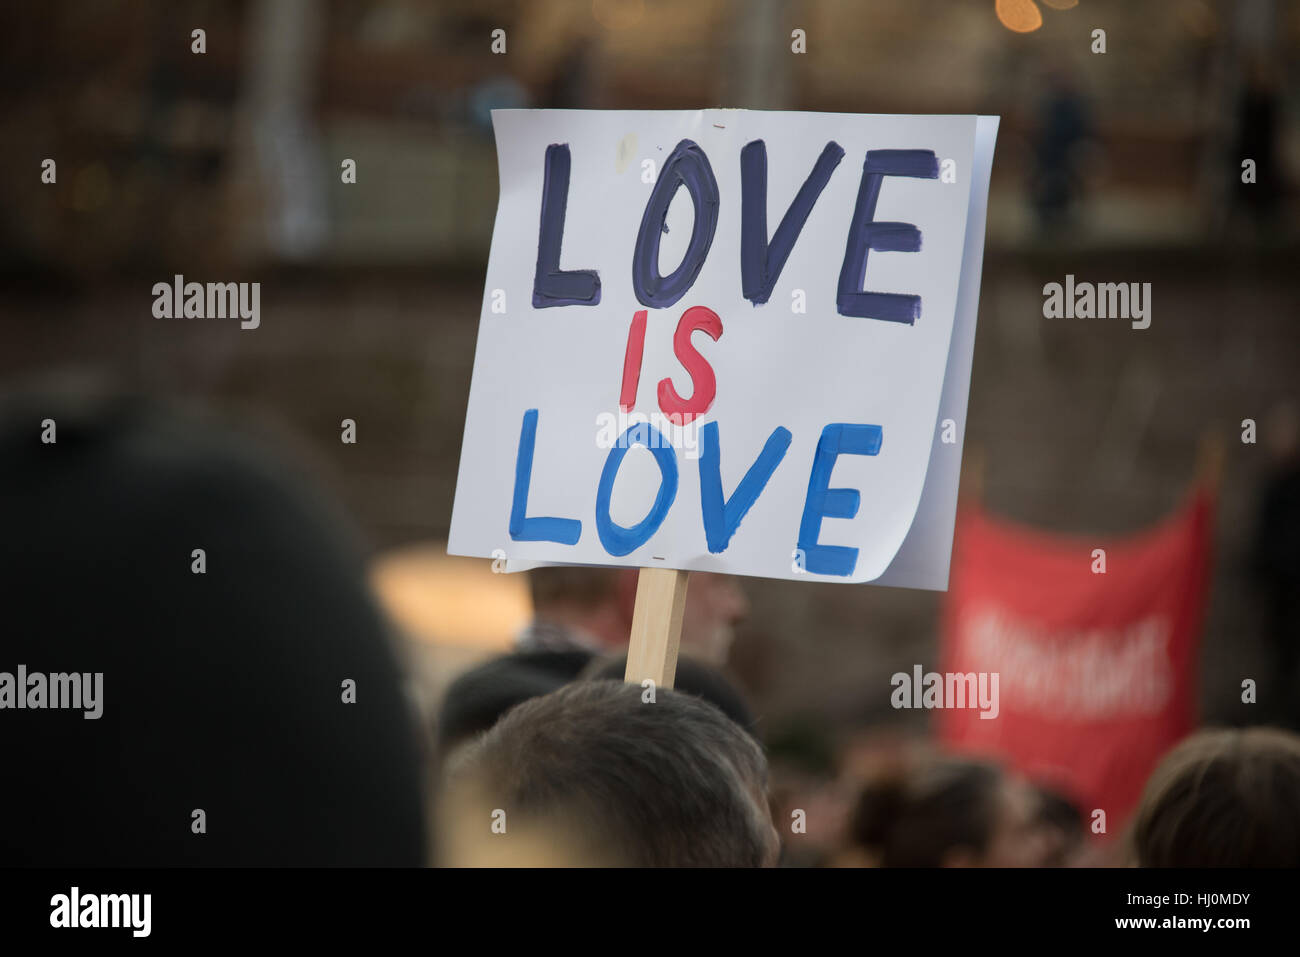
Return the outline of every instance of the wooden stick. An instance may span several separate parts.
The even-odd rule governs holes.
[[[647,678],[653,680],[657,687],[671,688],[674,682],[689,572],[668,568],[646,567],[640,570],[625,675],[625,682],[640,684]]]

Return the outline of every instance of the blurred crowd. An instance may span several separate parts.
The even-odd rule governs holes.
[[[748,608],[737,581],[695,573],[689,587],[674,689],[622,682],[635,588],[635,570],[549,567],[530,572],[534,616],[511,651],[456,676],[431,712],[412,695],[401,642],[372,592],[358,546],[341,512],[299,469],[223,422],[143,400],[63,391],[11,397],[0,407],[0,514],[7,622],[0,636],[0,663],[50,671],[103,672],[102,716],[15,710],[0,721],[0,750],[17,786],[0,788],[0,820],[23,823],[0,830],[0,864],[199,865],[1004,866],[1300,866],[1300,736],[1271,727],[1197,731],[1171,750],[1150,775],[1137,811],[1120,833],[1097,834],[1089,809],[992,761],[940,752],[927,744],[864,738],[823,763],[807,759],[809,749],[766,740],[766,725],[724,668],[733,629]]]

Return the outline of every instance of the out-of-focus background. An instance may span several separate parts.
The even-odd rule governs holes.
[[[0,372],[7,386],[50,375],[95,379],[214,407],[264,429],[315,462],[374,546],[376,581],[413,638],[412,658],[432,693],[462,666],[505,647],[529,614],[525,583],[444,554],[498,185],[489,111],[499,107],[662,109],[725,107],[859,112],[1000,114],[965,454],[982,463],[979,493],[993,513],[1055,531],[1108,535],[1140,530],[1176,509],[1194,476],[1199,443],[1211,436],[1225,449],[1200,693],[1206,720],[1243,724],[1240,679],[1268,661],[1263,604],[1249,563],[1263,486],[1294,448],[1300,341],[1295,184],[1300,176],[1300,4],[1267,0],[1041,0],[751,0],[439,0],[257,0],[145,3],[83,1],[6,5],[0,15],[5,108],[0,119]],[[832,742],[860,728],[924,730],[927,712],[889,708],[889,675],[936,659],[940,594],[878,587],[743,581],[751,607],[729,661],[773,738]],[[261,327],[154,319],[150,287],[180,272],[188,279],[262,282]],[[1152,283],[1153,325],[1045,321],[1042,287],[1069,274],[1083,279]],[[340,443],[340,420],[356,421],[357,444]],[[1259,443],[1241,443],[1244,418],[1258,421]],[[1242,157],[1257,161],[1257,182],[1241,183]],[[57,183],[40,182],[43,159],[57,160]],[[356,161],[356,184],[340,182],[343,160]],[[793,29],[805,30],[807,53],[791,52]],[[192,30],[205,30],[206,53],[192,53]],[[1105,29],[1106,53],[1092,53],[1095,29]],[[496,29],[505,30],[506,53],[490,50]]]

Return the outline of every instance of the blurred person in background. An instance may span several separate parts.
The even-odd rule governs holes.
[[[1143,867],[1300,867],[1300,736],[1280,729],[1257,727],[1244,729],[1203,730],[1182,741],[1169,752],[1149,778],[1130,832],[1134,863]]]
[[[519,652],[494,659],[463,673],[446,689],[435,728],[439,761],[446,760],[455,750],[489,729],[515,705],[552,692],[575,680],[623,680],[626,669],[626,655],[602,656],[584,652]],[[745,699],[720,669],[686,658],[679,658],[673,688],[709,702],[747,731],[757,736],[757,721]],[[580,666],[580,673],[575,677],[572,672]]]
[[[1091,125],[1086,104],[1073,78],[1064,66],[1056,65],[1048,71],[1045,83],[1045,94],[1039,108],[1037,127],[1033,141],[1033,176],[1031,182],[1032,204],[1037,215],[1040,231],[1047,236],[1058,236],[1070,223],[1079,197],[1085,148],[1091,135]]]
[[[524,651],[494,658],[459,675],[444,691],[434,728],[439,762],[444,761],[457,748],[494,726],[501,717],[516,705],[559,689],[572,680],[593,658],[591,652],[578,651]]]
[[[1279,404],[1264,422],[1265,444],[1271,460],[1255,517],[1251,560],[1254,579],[1262,596],[1266,618],[1265,629],[1272,665],[1262,683],[1260,699],[1271,721],[1300,730],[1300,415],[1293,401]]]
[[[1066,796],[1050,788],[1039,785],[1034,787],[1036,802],[1036,815],[1043,834],[1045,845],[1042,867],[1060,867],[1082,864],[1086,856],[1085,838],[1087,833],[1083,814],[1077,805]]]
[[[5,620],[0,632],[0,738],[7,779],[0,796],[0,864],[55,866],[333,866],[420,865],[426,858],[420,748],[386,626],[368,589],[362,557],[338,511],[303,473],[225,427],[141,400],[63,392],[12,397],[0,404],[0,557]],[[98,673],[97,716],[88,721],[82,710],[38,708],[31,674],[80,675],[83,696]],[[30,687],[14,686],[20,666]]]
[[[685,657],[679,657],[673,681],[674,690],[701,698],[718,708],[729,718],[758,739],[758,721],[743,695],[729,679],[722,669]],[[587,680],[623,680],[627,667],[627,654],[598,657],[589,664],[580,677]]]
[[[535,618],[518,638],[519,650],[613,652],[625,647],[629,639],[636,594],[638,569],[585,566],[535,567],[529,573]],[[681,637],[681,648],[702,662],[718,665],[725,663],[737,625],[748,614],[748,603],[737,581],[731,576],[692,572],[687,590]]]
[[[914,767],[883,775],[863,788],[849,824],[851,841],[865,855],[864,860],[879,867],[1037,867],[1046,864],[1050,846],[1039,816],[1039,800],[1030,785],[993,764],[975,760],[943,757],[924,760]]]
[[[440,760],[465,741],[490,728],[514,705],[557,689],[585,673],[622,678],[622,672],[606,658],[622,658],[629,639],[638,570],[584,566],[547,566],[528,571],[535,616],[517,638],[517,651],[476,666],[455,679],[444,694],[435,729]],[[683,653],[677,678],[678,687],[709,699],[751,731],[755,720],[741,697],[716,668],[725,661],[735,626],[748,611],[745,595],[733,577],[694,572],[688,585],[681,640]]]
[[[1269,58],[1256,55],[1248,64],[1242,90],[1235,111],[1236,131],[1233,149],[1228,154],[1229,195],[1232,208],[1244,212],[1259,238],[1270,238],[1278,222],[1286,197],[1281,149],[1283,104],[1278,81],[1278,69]],[[1247,159],[1254,160],[1254,180],[1243,183],[1242,162]]]
[[[647,703],[639,686],[608,680],[581,681],[515,707],[489,732],[457,754],[447,767],[447,787],[440,802],[438,844],[446,866],[773,866],[781,846],[767,806],[767,762],[757,741],[715,707],[691,695],[663,688]]]

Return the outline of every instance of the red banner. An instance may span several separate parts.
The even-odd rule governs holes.
[[[976,709],[945,709],[937,716],[940,739],[955,750],[997,756],[1017,769],[1073,798],[1090,821],[1093,809],[1105,809],[1108,834],[1116,834],[1135,805],[1149,773],[1162,754],[1195,726],[1200,629],[1208,580],[1212,501],[1207,493],[1198,493],[1175,515],[1149,531],[1117,541],[1109,537],[1062,538],[1004,523],[979,509],[965,508],[959,517],[954,547],[952,581],[944,612],[942,666],[946,672],[996,674],[999,700],[996,717]]]

